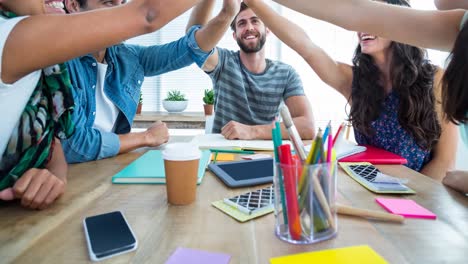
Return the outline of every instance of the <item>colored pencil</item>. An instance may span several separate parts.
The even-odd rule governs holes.
[[[335,146],[336,142],[337,141],[342,129],[343,129],[343,128],[345,124],[343,121],[339,127],[334,137],[333,144],[331,145]]]
[[[298,204],[297,195],[296,182],[295,167],[293,166],[293,162],[291,154],[290,145],[284,144],[279,147],[279,155],[281,163],[284,167],[283,171],[285,192],[286,198],[287,208],[287,212],[289,223],[288,225],[291,238],[295,240],[299,240],[301,236],[301,229],[302,231],[300,220]]]

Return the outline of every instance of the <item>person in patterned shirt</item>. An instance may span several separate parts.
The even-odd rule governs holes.
[[[64,14],[44,15],[46,10],[51,13],[63,13],[63,5],[61,0],[0,0],[0,113],[2,113],[2,123],[0,130],[0,200],[20,199],[23,206],[33,209],[44,209],[64,193],[67,182],[67,166],[59,140],[70,137],[75,130],[70,118],[73,108],[68,71],[62,63],[73,58],[120,42],[131,37],[155,31],[196,4],[198,0],[133,0],[129,4],[111,9],[68,16]],[[83,31],[82,28],[96,28],[98,24],[100,30]]]

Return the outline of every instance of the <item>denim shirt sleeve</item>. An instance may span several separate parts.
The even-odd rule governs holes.
[[[197,64],[197,66],[201,68],[204,64],[210,55],[211,56],[214,52],[214,47],[211,51],[207,52],[203,51],[199,46],[196,40],[195,35],[196,31],[197,31],[202,27],[199,25],[193,25],[189,30],[187,34],[188,38],[188,45],[190,49],[192,58],[195,63]]]
[[[206,52],[201,49],[195,39],[195,33],[201,26],[192,26],[185,36],[175,41],[162,45],[157,45],[146,47],[135,45],[127,45],[127,47],[135,52],[139,58],[140,63],[143,67],[145,76],[153,76],[158,75],[185,67],[190,65],[194,62],[201,68],[207,59],[213,52],[213,50]]]
[[[65,156],[68,163],[76,163],[90,161],[114,156],[118,154],[120,147],[120,141],[117,134],[113,133],[102,132],[92,127],[93,120],[87,120],[92,117],[87,116],[84,109],[81,107],[82,103],[81,100],[85,100],[85,94],[81,95],[76,95],[77,92],[85,92],[83,91],[76,91],[76,87],[74,93],[75,107],[73,117],[73,121],[75,124],[75,132],[71,138],[61,141]]]

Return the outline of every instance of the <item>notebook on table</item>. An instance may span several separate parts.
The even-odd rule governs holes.
[[[147,184],[166,184],[164,162],[162,156],[162,152],[159,150],[149,150],[144,154],[112,177],[112,183],[125,183],[130,184],[134,183]],[[207,150],[203,150],[201,155],[199,163],[197,184],[200,184],[205,174],[205,170],[210,160],[211,151]]]
[[[398,155],[380,148],[375,147],[368,145],[365,146],[365,151],[339,159],[340,162],[369,162],[373,164],[398,164],[402,165],[407,163],[406,159]]]

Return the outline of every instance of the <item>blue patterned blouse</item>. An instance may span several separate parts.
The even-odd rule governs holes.
[[[355,129],[355,136],[356,142],[360,145],[370,145],[381,148],[404,157],[408,160],[407,166],[413,170],[420,171],[431,159],[431,151],[419,147],[414,137],[401,126],[398,119],[398,115],[399,99],[396,93],[392,91],[385,99],[382,111],[377,119],[370,124],[375,132],[372,137],[365,136]]]

